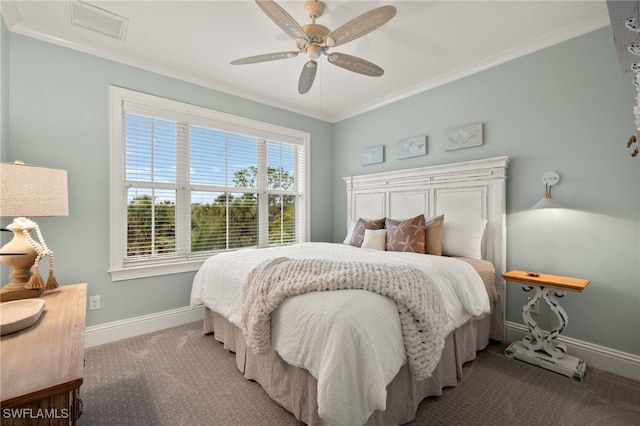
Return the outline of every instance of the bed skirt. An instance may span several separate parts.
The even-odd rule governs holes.
[[[327,424],[318,416],[316,390],[318,382],[307,370],[289,365],[274,351],[258,355],[247,349],[242,331],[223,317],[206,308],[203,326],[203,333],[214,333],[214,338],[223,343],[225,349],[235,353],[237,366],[247,379],[258,382],[272,399],[292,413],[297,419],[311,426],[323,426]],[[481,319],[472,319],[447,336],[440,361],[433,373],[428,379],[420,381],[414,379],[407,364],[403,365],[397,375],[387,387],[386,411],[374,411],[365,425],[387,426],[404,424],[413,420],[421,401],[428,396],[441,395],[444,388],[456,385],[462,377],[462,364],[476,358],[476,351],[484,349],[488,344],[491,331],[491,315]]]

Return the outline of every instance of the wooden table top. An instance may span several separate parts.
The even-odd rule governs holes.
[[[6,407],[25,403],[65,391],[76,389],[82,384],[84,369],[84,343],[87,284],[64,285],[57,289],[45,292],[41,298],[47,301],[40,319],[32,326],[20,331],[2,336],[0,340],[1,361],[0,372],[1,385],[0,390],[2,406]]]
[[[503,278],[507,281],[529,284],[543,286],[549,286],[572,291],[581,292],[587,287],[591,280],[555,275],[541,273],[537,276],[530,276],[528,271],[515,270],[511,270],[502,274]]]

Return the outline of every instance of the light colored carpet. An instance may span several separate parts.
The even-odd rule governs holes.
[[[289,413],[270,399],[258,384],[245,379],[235,365],[234,355],[228,352],[211,336],[201,335],[202,324],[199,322],[87,349],[84,383],[80,389],[85,408],[79,422],[80,426],[170,425],[204,425],[281,426],[301,424]],[[640,383],[590,368],[583,382],[577,382],[564,376],[503,356],[501,346],[493,345],[464,367],[464,379],[456,387],[445,389],[442,396],[429,398],[422,402],[413,425],[612,425],[640,425]]]

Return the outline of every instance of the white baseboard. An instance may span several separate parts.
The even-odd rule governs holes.
[[[108,323],[87,327],[85,333],[85,347],[87,348],[181,325],[204,319],[204,307],[198,307],[185,307]],[[561,336],[557,339],[566,345],[569,353],[584,360],[588,366],[606,371],[621,376],[640,381],[640,356],[597,345],[568,337]],[[528,332],[527,327],[522,324],[506,321],[506,333],[507,341],[520,340]]]
[[[85,348],[91,347],[124,339],[181,325],[202,320],[204,317],[204,306],[197,307],[185,307],[127,319],[93,326],[86,327],[85,332]]]
[[[635,380],[640,381],[640,356],[597,345],[595,344],[560,335],[557,340],[563,343],[567,346],[568,353],[585,361],[588,367],[592,367]],[[506,331],[507,341],[511,341],[520,340],[528,332],[528,328],[522,324],[506,321]]]

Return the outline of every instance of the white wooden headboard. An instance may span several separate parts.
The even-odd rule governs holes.
[[[502,274],[506,269],[506,170],[509,158],[504,156],[487,159],[364,175],[344,177],[347,193],[347,224],[361,217],[374,219],[385,217],[396,219],[404,219],[413,217],[422,213],[427,217],[445,214],[445,221],[466,221],[476,219],[487,219],[483,257],[494,264],[496,271],[496,287],[502,302],[504,316],[506,299],[505,283]]]

